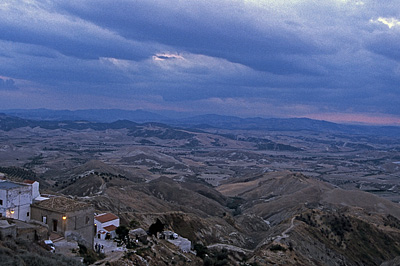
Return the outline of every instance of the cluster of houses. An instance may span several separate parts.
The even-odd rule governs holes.
[[[23,182],[14,182],[0,178],[0,240],[6,239],[7,237],[14,238],[18,235],[24,234],[28,239],[35,240],[45,240],[52,236],[76,241],[81,244],[89,248],[94,248],[94,237],[103,240],[112,239],[116,237],[116,230],[120,225],[120,221],[119,217],[111,213],[95,214],[94,207],[90,204],[65,197],[57,196],[50,196],[44,197],[39,194],[39,183],[36,181],[27,180]],[[185,252],[189,251],[191,244],[189,240],[179,237],[174,233],[166,230],[164,236],[169,241],[180,247]],[[142,240],[148,239],[145,231],[139,228],[130,232],[130,237],[135,239]],[[11,225],[6,219],[1,219],[1,217],[10,218],[14,221]]]
[[[24,226],[16,224],[16,230],[23,227],[29,227],[28,224],[35,224],[38,228],[43,227],[47,227],[47,237],[53,234],[68,239],[73,239],[86,246],[92,248],[94,235],[94,209],[92,205],[74,200],[69,198],[56,196],[42,197],[39,192],[39,182],[28,180],[20,183],[7,180],[0,180],[0,217],[10,218],[22,222],[27,222]],[[13,225],[7,226],[6,221],[2,221],[4,227],[0,227],[0,239],[9,236],[13,237],[16,233],[10,231]],[[42,238],[45,237],[41,234],[35,238]]]

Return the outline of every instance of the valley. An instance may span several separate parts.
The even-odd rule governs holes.
[[[90,128],[78,129],[54,129],[22,127],[2,132],[0,146],[0,158],[2,167],[16,166],[31,170],[53,186],[57,183],[66,184],[70,178],[75,178],[84,173],[78,173],[76,177],[71,176],[70,171],[92,160],[96,160],[121,169],[132,177],[151,180],[164,176],[174,179],[181,179],[189,176],[199,178],[214,186],[218,185],[229,179],[269,172],[287,170],[301,173],[346,189],[358,189],[370,192],[393,201],[400,202],[399,180],[400,166],[400,138],[382,136],[352,135],[307,131],[219,130],[213,129],[173,128],[162,124],[148,123],[139,125],[128,123],[116,129],[111,128],[102,130]]]
[[[400,166],[400,138],[386,135],[346,133],[340,130],[281,130],[218,128],[214,126],[177,126],[154,123],[139,124],[128,121],[119,121],[107,124],[83,121],[65,122],[21,122],[5,116],[2,120],[13,121],[13,126],[3,127],[0,131],[0,172],[13,179],[29,178],[39,181],[43,193],[61,193],[92,203],[96,210],[118,213],[123,225],[133,220],[146,229],[158,218],[170,229],[198,244],[208,247],[210,258],[219,252],[226,252],[226,261],[234,265],[361,265],[376,265],[400,257],[400,192],[399,188]],[[153,255],[148,253],[149,265],[156,265]],[[373,242],[365,250],[356,248]]]

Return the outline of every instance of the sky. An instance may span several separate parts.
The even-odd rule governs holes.
[[[216,114],[246,117],[305,117],[336,122],[400,125],[400,6],[397,0],[327,0],[321,1],[311,0],[122,0],[1,0],[0,5],[0,109],[37,108],[60,109],[100,109],[152,110],[160,113],[179,112],[190,114]]]

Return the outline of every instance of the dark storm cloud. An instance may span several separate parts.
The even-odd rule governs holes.
[[[127,40],[108,30],[87,22],[75,17],[70,17],[58,13],[54,10],[46,9],[47,5],[22,4],[20,9],[11,7],[6,9],[6,16],[0,17],[1,26],[0,29],[0,39],[4,41],[38,45],[57,51],[65,55],[86,59],[96,59],[100,57],[123,57],[127,59],[138,60],[143,59],[151,55],[153,50],[148,48],[145,44],[138,43],[132,40]]]
[[[377,34],[371,38],[367,44],[366,44],[368,49],[369,49],[373,52],[384,56],[388,59],[395,60],[399,62],[400,62],[400,48],[399,50],[398,45],[400,42],[400,30],[399,30],[395,32],[386,32]]]
[[[248,114],[258,115],[272,106],[284,116],[300,112],[304,115],[311,111],[352,112],[371,112],[396,115],[400,115],[398,85],[400,81],[399,51],[396,47],[400,40],[399,6],[396,1],[325,0],[317,3],[312,0],[289,0],[283,1],[263,0],[139,1],[120,0],[116,1],[59,0],[49,1],[42,0],[20,1],[5,0],[0,5],[0,76],[29,81],[35,86],[29,88],[29,93],[56,95],[61,92],[66,97],[77,97],[81,94],[117,102],[123,99],[146,99],[146,105],[168,106],[181,105],[188,109],[193,108],[210,110],[241,111],[236,105],[241,105]],[[20,95],[15,94],[13,99],[17,102]],[[253,99],[258,99],[256,104],[252,105]]]
[[[189,4],[175,1],[162,3],[153,1],[127,1],[95,3],[67,2],[63,1],[59,4],[73,15],[110,29],[129,39],[160,43],[189,52],[223,58],[233,62],[244,64],[254,69],[264,71],[281,74],[298,73],[312,73],[316,71],[299,64],[292,64],[287,60],[281,58],[281,54],[297,54],[310,55],[327,52],[327,49],[318,45],[311,39],[296,33],[296,29],[285,27],[286,23],[271,25],[266,24],[269,16],[276,16],[268,11],[249,10],[248,14],[241,14],[244,5],[237,2],[218,4],[196,2]],[[260,16],[260,26],[251,16],[253,15]]]

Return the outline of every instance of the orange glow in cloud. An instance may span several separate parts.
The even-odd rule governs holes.
[[[384,115],[379,115],[359,114],[337,113],[327,113],[323,114],[313,114],[307,115],[308,118],[322,120],[339,123],[365,124],[374,125],[393,125],[400,126],[400,118],[392,116]]]

